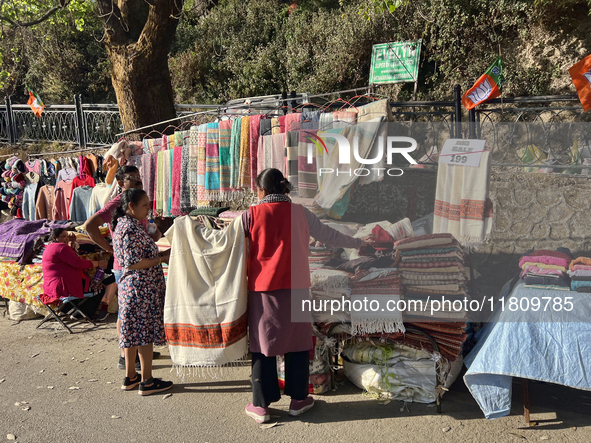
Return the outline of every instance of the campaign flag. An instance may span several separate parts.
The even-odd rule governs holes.
[[[497,56],[497,59],[466,93],[464,95],[462,99],[462,103],[467,110],[472,109],[479,104],[491,99],[498,97],[501,93],[504,80],[501,58]]]
[[[41,115],[45,107],[45,105],[37,94],[28,89],[29,97],[29,99],[27,103],[31,108],[36,117],[40,118]]]
[[[591,54],[574,65],[569,69],[569,73],[575,86],[581,103],[585,112],[591,109]]]

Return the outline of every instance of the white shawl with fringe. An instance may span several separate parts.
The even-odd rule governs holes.
[[[247,321],[246,244],[241,217],[236,218],[225,230],[210,230],[187,215],[176,219],[173,226],[165,234],[171,245],[171,250],[164,313],[165,332],[173,365],[180,370],[185,367],[199,367],[203,368],[220,367],[244,358],[247,353]]]

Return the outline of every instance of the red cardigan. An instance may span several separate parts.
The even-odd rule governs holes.
[[[92,268],[93,266],[92,261],[80,258],[72,248],[64,243],[51,243],[46,248],[43,254],[42,262],[43,276],[43,283],[44,293],[42,297],[44,303],[49,303],[61,298],[71,296],[83,298],[83,277],[82,270]]]

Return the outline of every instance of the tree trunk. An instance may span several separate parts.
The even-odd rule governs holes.
[[[99,10],[104,17],[105,42],[112,68],[112,82],[116,95],[124,130],[128,131],[175,118],[174,98],[168,64],[168,54],[174,38],[183,2],[176,0],[119,0],[118,5],[111,0],[98,0]],[[153,128],[161,132],[167,124]],[[144,133],[150,132],[150,128],[139,132]]]

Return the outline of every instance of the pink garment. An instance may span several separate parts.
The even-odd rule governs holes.
[[[121,193],[109,202],[99,211],[96,214],[100,216],[103,221],[109,225],[109,229],[111,234],[111,238],[113,237],[113,233],[111,229],[111,222],[113,214],[116,208],[120,206]],[[115,255],[114,254],[113,270],[122,270]],[[139,221],[146,231],[147,232],[148,219],[144,219]]]
[[[285,130],[286,132],[293,131],[298,131],[300,130],[300,126],[299,122],[301,121],[301,113],[290,113],[285,116]],[[294,125],[292,124],[297,123]]]
[[[556,251],[550,250],[537,250],[527,255],[531,257],[536,256],[549,256],[553,257],[562,258],[568,261],[572,261],[572,257],[570,255]]]
[[[523,267],[524,263],[531,263],[535,264],[536,263],[559,266],[567,268],[570,262],[571,261],[565,259],[552,256],[548,256],[544,255],[535,256],[529,255],[531,256],[525,256],[520,259],[519,264],[520,267]]]
[[[73,184],[73,180],[62,180],[56,185],[55,192],[55,201],[53,209],[53,220],[69,220],[69,210],[72,191]]]
[[[283,115],[278,118],[279,122],[280,129],[280,133],[285,133],[286,131],[286,121],[287,115]]]
[[[260,133],[260,121],[263,115],[254,115],[250,117],[250,145],[251,159],[250,163],[251,177],[251,190],[256,193],[256,186],[255,182],[257,177],[257,166],[258,148]]]
[[[556,269],[551,269],[539,268],[538,266],[532,265],[526,265],[525,267],[520,274],[520,278],[521,277],[528,273],[532,273],[540,275],[546,275],[550,274],[555,275],[563,275],[564,273],[563,271]]]
[[[49,303],[61,298],[72,296],[80,298],[83,298],[83,275],[82,270],[92,268],[92,261],[83,259],[77,255],[71,247],[64,243],[51,243],[46,248],[43,254],[42,262],[43,276],[43,293],[42,297],[44,303]]]
[[[171,205],[171,216],[180,216],[181,214],[180,208],[181,180],[182,157],[182,153],[183,147],[177,146],[174,150],[173,156],[172,173]]]
[[[583,270],[587,270],[591,271],[591,266],[583,265],[576,265],[571,268],[572,271]]]

